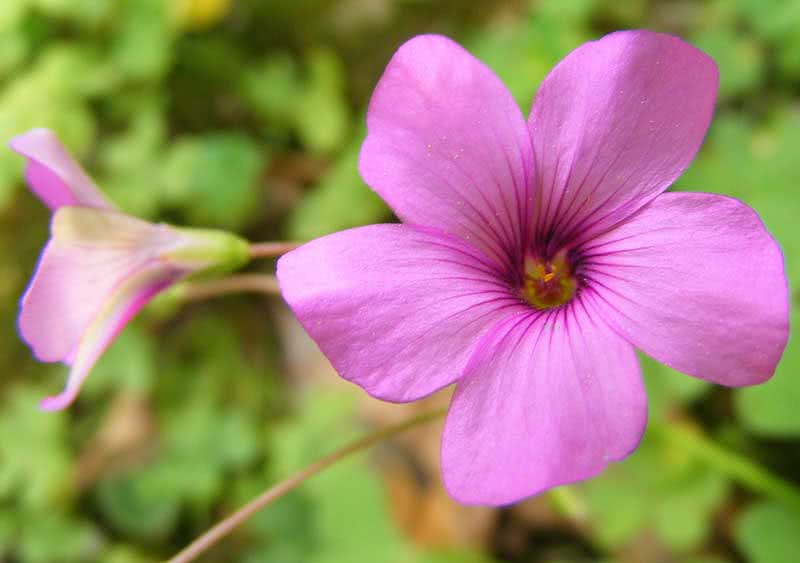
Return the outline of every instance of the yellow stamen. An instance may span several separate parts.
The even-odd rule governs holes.
[[[529,255],[524,258],[524,281],[520,289],[522,298],[535,308],[542,309],[554,308],[563,304],[571,299],[576,289],[576,280],[571,274],[571,270],[566,251],[562,250],[549,260],[543,260]]]

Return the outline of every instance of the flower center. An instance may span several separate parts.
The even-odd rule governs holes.
[[[559,306],[570,300],[576,290],[576,281],[572,274],[566,251],[561,250],[549,260],[543,260],[530,255],[526,256],[524,262],[524,279],[520,291],[524,300],[534,307],[540,309],[547,309]]]

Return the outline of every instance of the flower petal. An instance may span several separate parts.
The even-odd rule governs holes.
[[[137,273],[119,284],[110,295],[105,295],[105,299],[87,327],[81,335],[74,357],[65,388],[59,395],[43,399],[39,407],[44,410],[60,410],[70,405],[76,398],[82,385],[90,371],[101,355],[122,329],[152,297],[178,280],[182,274],[159,265],[151,265],[146,269]]]
[[[71,361],[87,327],[122,282],[142,271],[160,247],[164,231],[148,223],[111,211],[101,211],[88,208],[63,207],[54,214],[52,226],[52,238],[44,250],[30,285],[22,298],[19,319],[19,328],[22,337],[41,361]]]
[[[283,296],[301,323],[342,377],[357,384],[377,398],[397,402],[412,401],[438,390],[458,379],[477,339],[501,316],[522,306],[485,257],[457,238],[431,230],[399,225],[374,225],[341,232],[315,240],[283,256],[278,263],[277,274]]]
[[[537,194],[539,198],[535,208],[537,236],[558,247],[575,239],[584,240],[611,227],[663,192],[690,163],[701,143],[711,119],[718,81],[716,65],[710,57],[676,37],[645,31],[623,31],[578,47],[556,66],[544,80],[536,94],[528,121],[534,145]]]
[[[501,322],[484,337],[456,387],[444,429],[441,454],[444,485],[452,497],[463,503],[498,505],[508,504],[558,485],[581,480],[597,474],[611,461],[622,459],[634,449],[640,440],[646,421],[646,398],[633,348],[587,310],[580,300],[567,306],[541,313],[529,312]]]
[[[679,371],[717,383],[733,386],[756,384],[764,381],[772,375],[788,338],[788,293],[781,251],[754,211],[737,200],[719,195],[696,193],[668,193],[660,196],[623,224],[593,241],[584,249],[587,286],[605,302],[604,315],[629,341],[656,359]]]
[[[74,161],[51,131],[46,129],[34,129],[12,139],[9,143],[10,148],[27,159],[25,174],[28,184],[35,195],[53,211],[62,206],[83,206],[109,210],[114,208],[80,166]]]
[[[523,245],[522,234],[529,220],[528,173],[531,169],[532,151],[524,117],[508,91],[491,71],[457,44],[443,36],[417,36],[401,46],[388,65],[373,94],[367,114],[368,135],[361,150],[359,169],[363,178],[392,208],[403,221],[410,224],[438,228],[466,239],[503,264]]]

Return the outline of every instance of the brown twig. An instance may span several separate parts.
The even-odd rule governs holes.
[[[414,417],[407,421],[375,432],[359,439],[323,457],[295,473],[285,480],[270,487],[260,495],[214,526],[172,558],[166,563],[188,563],[203,553],[258,511],[298,486],[311,477],[344,458],[413,427],[424,424],[442,416],[447,410],[442,408]]]
[[[182,289],[182,298],[188,301],[202,300],[219,296],[244,292],[253,292],[274,295],[280,294],[277,280],[274,276],[266,274],[248,273],[246,274],[237,274],[215,280],[190,282],[185,284]]]
[[[304,243],[297,242],[264,242],[262,243],[252,243],[249,247],[249,254],[251,259],[258,258],[271,258],[279,256],[292,250]]]

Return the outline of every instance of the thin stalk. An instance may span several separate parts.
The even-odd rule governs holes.
[[[384,440],[417,426],[424,424],[440,417],[445,413],[447,409],[441,408],[412,418],[407,421],[377,431],[361,438],[321,458],[292,475],[285,480],[274,485],[200,536],[180,552],[168,561],[168,563],[188,563],[206,551],[254,514],[295,488],[313,476],[339,461],[353,454],[368,448]]]
[[[551,504],[558,514],[575,522],[581,523],[585,523],[587,518],[587,508],[584,501],[574,488],[568,485],[563,485],[552,489],[547,493]]]
[[[279,285],[274,275],[249,273],[247,274],[236,274],[215,280],[188,282],[181,287],[181,297],[187,301],[202,300],[219,296],[237,293],[248,292],[262,293],[270,295],[279,295]]]
[[[707,464],[752,490],[773,498],[800,514],[800,487],[775,475],[760,465],[714,442],[701,433],[693,430],[685,424],[674,423],[653,425],[653,429],[662,437],[677,445]]]
[[[292,250],[304,243],[297,242],[263,242],[261,243],[251,243],[249,247],[249,254],[251,259],[260,258],[271,258],[279,256]]]

